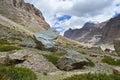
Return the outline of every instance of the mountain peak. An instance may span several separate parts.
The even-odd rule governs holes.
[[[86,22],[83,27],[84,28],[88,28],[95,27],[97,25],[95,23],[91,22]]]

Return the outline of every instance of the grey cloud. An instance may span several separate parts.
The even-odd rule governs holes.
[[[103,10],[108,7],[112,5],[113,0],[83,0],[85,1],[80,1],[75,4],[74,4],[72,8],[66,11],[65,12],[72,15],[81,17],[82,16],[86,17],[87,16],[95,16],[100,14],[103,13]]]

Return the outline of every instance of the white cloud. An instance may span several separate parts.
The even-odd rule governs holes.
[[[105,21],[109,19],[115,15],[115,12],[120,13],[120,6],[116,6],[116,4],[120,4],[120,0],[26,0],[24,1],[29,2],[33,4],[42,11],[43,14],[47,22],[53,27],[59,27],[59,30],[67,30],[69,28],[81,28],[85,22],[90,21],[94,21],[101,22]],[[61,16],[64,15],[70,15],[71,17],[70,19],[62,21],[57,21],[57,17],[57,16]],[[56,23],[57,22],[57,25]]]

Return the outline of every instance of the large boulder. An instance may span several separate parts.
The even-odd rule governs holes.
[[[53,28],[49,28],[49,29],[40,33],[38,33],[34,35],[35,41],[37,45],[38,48],[43,49],[49,49],[53,48],[55,44],[55,40],[56,40],[59,34],[59,32],[58,32],[54,29]]]
[[[42,55],[36,54],[29,54],[25,61],[23,63],[17,64],[17,66],[24,67],[28,68],[36,72],[40,72],[38,73],[45,72],[54,72],[59,70],[55,67],[57,66],[54,66],[51,62],[47,62],[49,61],[45,59]]]
[[[114,46],[115,50],[119,57],[120,55],[120,39],[116,40],[114,40]]]
[[[73,69],[77,69],[82,68],[85,64],[86,66],[87,61],[88,62],[85,57],[82,56],[82,54],[73,50],[67,50],[67,51],[66,55],[59,59],[57,63],[57,66],[59,69],[68,71]]]
[[[57,67],[50,62],[41,55],[34,51],[29,49],[24,49],[26,50],[14,51],[16,52],[1,53],[0,56],[0,63],[7,65],[15,65],[16,66],[28,68],[35,72],[40,72],[38,73],[45,72],[51,72],[58,71]]]

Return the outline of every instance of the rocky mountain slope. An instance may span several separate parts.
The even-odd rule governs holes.
[[[64,80],[64,78],[72,76],[77,74],[94,73],[100,73],[113,74],[113,68],[116,66],[109,65],[103,62],[103,59],[106,59],[106,55],[107,56],[114,59],[112,62],[118,64],[116,65],[120,65],[120,63],[115,61],[120,61],[120,57],[116,56],[120,53],[117,54],[113,51],[107,50],[106,52],[100,49],[102,48],[98,47],[89,47],[78,42],[61,36],[55,30],[49,29],[49,24],[47,24],[43,17],[41,12],[32,5],[33,4],[26,3],[22,0],[0,0],[0,75],[0,80],[6,80],[11,79],[13,80],[17,78],[19,80],[31,80]],[[70,31],[69,35],[73,33],[72,38],[76,38],[76,40],[80,39],[81,41],[83,40],[86,42],[93,43],[91,42],[94,38],[90,37],[95,37],[95,40],[100,38],[102,40],[101,36],[103,31],[104,26],[107,22],[99,24],[90,23],[86,23],[83,28],[83,29],[79,30],[79,28],[77,33],[75,30],[75,32],[70,29]],[[77,38],[75,37],[79,32],[82,37],[83,35],[83,38]],[[34,73],[37,77],[37,79],[33,79],[33,77],[31,73]],[[49,45],[53,48],[50,49],[44,47]],[[36,46],[37,43],[39,46],[46,49],[42,49]],[[36,38],[37,42],[39,40],[39,44],[35,41],[35,37]],[[37,34],[35,33],[39,34],[40,35],[36,36],[32,36]],[[119,49],[118,46],[116,50]],[[43,45],[40,44],[46,43]],[[55,45],[50,45],[53,44]]]
[[[0,0],[0,14],[5,17],[10,19],[15,22],[21,25],[26,29],[34,33],[42,31],[49,28],[50,27],[48,23],[47,23],[42,15],[41,11],[34,7],[35,6],[29,3],[25,3],[24,0]]]
[[[73,30],[71,29],[67,30],[64,34],[65,37],[78,41],[83,43],[95,45],[106,44],[112,44],[114,39],[120,38],[120,15],[119,15],[116,17],[112,18],[109,20],[108,21],[96,24],[92,23],[87,23],[82,27],[84,28],[78,29],[73,29]]]

